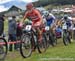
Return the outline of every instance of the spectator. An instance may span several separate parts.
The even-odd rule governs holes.
[[[22,33],[22,27],[18,26],[20,25],[20,21],[18,19],[17,24],[17,34],[16,32],[17,36],[17,39],[20,40]]]
[[[16,41],[16,33],[17,27],[16,26],[16,22],[15,18],[17,17],[13,16],[11,17],[9,17],[8,20],[8,32],[9,36],[8,41]],[[13,45],[11,44],[10,43],[9,50],[10,51],[12,51],[12,47]],[[18,49],[16,47],[16,44],[14,44],[14,48],[14,49]]]
[[[19,26],[20,22],[18,19],[16,26],[17,24],[17,29],[16,34],[18,42],[19,41],[21,40],[22,31],[22,27]],[[20,43],[16,44],[17,51],[20,47]]]
[[[4,30],[4,15],[1,15],[0,18],[0,36],[3,34]]]

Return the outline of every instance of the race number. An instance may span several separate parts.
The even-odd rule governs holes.
[[[72,29],[75,30],[75,28]]]
[[[49,26],[46,26],[45,29],[47,31],[49,31]]]
[[[61,29],[67,29],[67,26],[65,25],[61,27],[63,28]]]
[[[25,28],[26,31],[30,31],[32,26],[31,25],[27,25]]]

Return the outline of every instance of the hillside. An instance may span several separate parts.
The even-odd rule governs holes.
[[[75,4],[75,0],[39,0],[38,2],[34,3],[36,6],[43,6],[51,4],[54,5],[64,5],[71,4]],[[38,5],[38,3],[39,3],[39,4]]]

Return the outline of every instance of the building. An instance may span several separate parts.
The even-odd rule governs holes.
[[[13,6],[10,8],[5,12],[4,13],[5,16],[20,16],[18,15],[22,14],[22,12],[24,12],[22,9],[15,6]]]

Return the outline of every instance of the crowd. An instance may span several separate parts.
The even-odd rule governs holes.
[[[19,27],[19,22],[20,24],[19,17],[17,20],[16,16],[11,16],[13,17],[8,17],[7,22],[8,20],[8,33],[7,31],[8,35],[8,39],[7,37],[8,41],[8,42],[20,40],[20,39],[22,32],[22,31],[21,27]],[[4,21],[6,20],[4,15],[1,15],[0,18],[0,35],[1,37],[5,37],[4,30],[5,30],[4,27]],[[18,50],[19,46],[19,44],[14,44],[14,49],[17,50]],[[9,49],[9,51],[12,51],[13,47],[13,44],[10,44]]]

